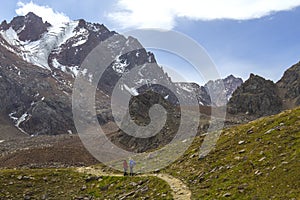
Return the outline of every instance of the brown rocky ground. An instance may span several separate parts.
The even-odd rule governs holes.
[[[49,136],[27,137],[19,137],[5,141],[0,144],[0,168],[18,168],[22,167],[29,168],[43,168],[52,167],[56,168],[60,167],[83,166],[87,166],[99,163],[94,159],[84,147],[81,142],[77,135],[62,135],[60,136]]]

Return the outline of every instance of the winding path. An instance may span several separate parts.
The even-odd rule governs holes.
[[[189,200],[191,197],[191,192],[187,186],[180,180],[170,175],[166,174],[146,174],[142,175],[138,175],[141,176],[145,177],[149,176],[153,176],[161,179],[167,182],[170,186],[172,190],[172,194],[174,199],[177,200]],[[119,177],[124,175],[120,174],[115,174],[103,172],[101,169],[97,169],[90,167],[80,167],[82,168],[77,168],[77,171],[81,173],[85,173],[92,174],[98,176],[117,176]]]

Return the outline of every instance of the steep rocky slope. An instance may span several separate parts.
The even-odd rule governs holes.
[[[279,90],[279,94],[283,100],[284,109],[285,108],[292,108],[300,105],[300,63],[297,63],[290,68],[285,72],[283,76],[276,84],[278,86]]]
[[[0,110],[2,114],[7,115],[3,118],[10,118],[18,129],[24,132],[35,135],[42,134],[58,134],[65,133],[69,130],[74,131],[70,104],[71,100],[66,92],[71,92],[71,89],[65,85],[55,80],[47,70],[40,68],[38,68],[24,61],[16,55],[12,53],[2,46],[0,46],[0,52],[1,56],[0,63],[0,85],[1,89],[0,100]],[[4,40],[0,36],[0,41],[7,45]]]
[[[200,105],[211,105],[211,99],[207,91],[204,86],[199,86],[198,84],[194,83],[188,83],[178,82],[180,83],[175,83],[178,87],[183,89],[183,95],[188,96],[193,92],[197,95],[197,98]]]
[[[167,113],[167,117],[166,122],[161,130],[155,135],[151,137],[143,138],[139,138],[128,135],[124,131],[120,130],[111,136],[111,140],[116,144],[120,146],[125,149],[135,152],[142,152],[152,150],[170,143],[176,134],[178,130],[180,123],[180,119],[181,115],[179,107],[176,107],[157,93],[149,91],[141,95],[135,97],[131,99],[130,106],[130,114],[135,123],[141,126],[145,126],[151,122],[149,115],[149,110],[154,104],[158,104],[164,107]],[[162,116],[154,116],[158,119],[152,119],[152,121],[160,122]],[[138,129],[133,131],[137,131],[132,134],[140,134]]]
[[[240,113],[248,115],[256,115],[257,117],[275,114],[282,110],[282,101],[278,94],[278,90],[276,85],[271,81],[258,76],[253,74],[251,74],[249,79],[236,90],[233,95],[228,104],[228,112],[232,114],[236,114]]]

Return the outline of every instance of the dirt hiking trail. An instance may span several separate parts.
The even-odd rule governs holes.
[[[145,174],[141,175],[136,175],[138,176],[142,176],[144,177],[151,176],[159,178],[163,180],[169,184],[172,190],[172,194],[174,199],[177,200],[189,200],[191,197],[191,192],[187,186],[180,180],[170,175],[166,174]],[[100,169],[96,169],[91,167],[82,167],[80,168],[76,168],[76,171],[83,173],[99,176],[115,176],[119,177],[123,176],[123,174],[119,174],[109,173],[105,172]]]

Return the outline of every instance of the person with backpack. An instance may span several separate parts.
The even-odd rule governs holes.
[[[129,161],[130,172],[130,176],[133,176],[134,174],[133,169],[136,164],[136,163],[131,157]]]
[[[129,175],[127,173],[128,168],[128,164],[126,160],[123,160],[123,166],[124,172],[124,176],[125,176]]]

